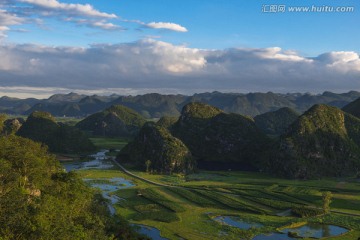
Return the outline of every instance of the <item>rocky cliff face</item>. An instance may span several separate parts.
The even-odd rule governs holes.
[[[189,150],[182,142],[182,141],[172,136],[170,132],[166,129],[153,123],[147,123],[142,128],[136,138],[121,151],[118,157],[120,162],[129,162],[141,167],[149,171],[168,174],[176,172],[185,174],[193,171],[195,167],[195,163]]]
[[[12,119],[8,119],[4,121],[4,124],[2,132],[4,135],[8,135],[15,134],[20,128],[25,121],[23,118],[14,118]]]
[[[279,174],[295,178],[316,178],[326,176],[350,176],[356,174],[360,169],[360,141],[359,137],[360,131],[360,120],[353,116],[344,112],[337,108],[324,105],[315,105],[296,120],[281,137],[279,143],[279,147],[271,164],[272,171]]]

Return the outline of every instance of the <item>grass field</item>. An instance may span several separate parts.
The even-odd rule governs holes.
[[[107,138],[95,137],[89,138],[98,149],[115,149],[119,150],[123,148],[129,141],[129,139],[123,138]]]
[[[136,186],[126,189],[120,189],[113,193],[123,199],[115,206],[117,213],[133,223],[148,225],[159,229],[162,236],[171,239],[197,239],[201,240],[214,239],[250,239],[259,234],[275,232],[280,228],[302,222],[316,222],[341,226],[351,229],[347,234],[326,239],[345,240],[357,240],[360,235],[360,183],[358,179],[326,179],[309,181],[280,179],[261,173],[222,171],[203,171],[186,176],[180,174],[166,175],[155,175],[129,168],[137,176],[156,182],[165,184],[170,186],[157,186],[132,177],[117,169],[105,170],[83,170],[78,172],[83,178],[94,179],[101,181],[115,177],[121,177],[132,181]],[[333,195],[331,206],[332,213],[323,216],[303,218],[291,216],[278,216],[279,213],[285,212],[292,208],[300,209],[305,208],[320,208],[322,204],[322,195],[323,191],[331,191]],[[216,222],[212,219],[220,215],[229,216],[237,216],[246,221],[262,224],[262,227],[243,230]],[[90,138],[99,149],[121,149],[130,139],[111,138]]]
[[[87,170],[78,172],[83,178],[100,179],[115,177],[121,177],[131,180],[137,186],[127,189],[119,190],[113,193],[124,199],[116,205],[117,213],[123,216],[131,222],[152,226],[160,229],[162,236],[171,239],[237,239],[242,238],[249,239],[258,234],[276,231],[277,228],[299,222],[318,222],[342,226],[353,230],[345,235],[326,239],[356,240],[360,235],[360,184],[356,179],[327,179],[315,181],[296,181],[273,178],[265,174],[244,172],[202,172],[184,177],[180,175],[165,176],[133,171],[140,176],[161,183],[172,185],[174,187],[155,186],[129,176],[119,170]],[[331,191],[333,195],[332,210],[355,214],[359,214],[359,216],[354,216],[337,213],[332,213],[324,216],[304,218],[276,216],[278,213],[295,206],[299,207],[304,206],[321,207],[321,195],[323,191]],[[261,228],[253,228],[247,231],[221,224],[211,219],[220,215],[238,216],[247,221],[263,224]]]

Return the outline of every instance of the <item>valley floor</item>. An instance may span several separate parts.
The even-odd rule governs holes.
[[[187,176],[179,175],[155,175],[133,169],[129,166],[122,166],[113,160],[117,154],[116,150],[108,152],[102,150],[96,159],[84,164],[77,162],[63,162],[73,169],[77,169],[78,174],[86,181],[107,185],[120,180],[119,185],[110,187],[107,191],[107,197],[112,204],[111,211],[122,216],[133,224],[139,224],[160,229],[161,237],[157,233],[153,235],[155,240],[164,238],[173,240],[184,239],[195,240],[222,239],[230,239],[279,240],[278,235],[283,239],[289,239],[286,234],[276,235],[269,237],[263,235],[284,231],[284,227],[294,227],[303,225],[307,223],[315,223],[339,226],[348,229],[347,233],[325,239],[344,240],[357,240],[360,236],[360,180],[348,178],[340,179],[327,179],[307,181],[279,179],[263,173],[224,171],[201,171]],[[330,191],[333,195],[330,213],[322,216],[302,218],[292,216],[290,209],[294,207],[309,206],[320,210],[322,204],[322,194],[326,191]],[[127,139],[116,139],[96,138],[91,140],[101,149],[106,148],[115,149],[126,144]],[[246,225],[251,225],[250,229],[244,230],[224,224],[227,216],[239,219]],[[322,228],[322,232],[332,232],[327,228]],[[121,184],[122,178],[127,184]],[[84,167],[79,168],[80,164]]]
[[[332,179],[313,181],[296,181],[279,179],[260,173],[236,172],[208,172],[204,171],[184,177],[180,175],[173,175],[169,176],[149,174],[132,170],[133,174],[150,181],[145,181],[122,171],[118,167],[111,169],[92,169],[78,171],[83,178],[104,180],[116,177],[130,180],[135,186],[124,189],[120,189],[112,193],[122,199],[115,206],[116,212],[133,223],[146,225],[158,228],[161,232],[161,236],[170,239],[239,239],[243,238],[250,239],[259,234],[276,232],[279,228],[299,222],[313,222],[331,224],[351,229],[347,234],[326,239],[333,239],[352,240],[360,237],[360,182],[355,179]],[[332,212],[324,216],[308,218],[299,218],[286,215],[287,210],[295,206],[311,206],[318,207],[322,205],[321,195],[323,191],[331,191],[333,195],[333,201],[331,205]],[[213,220],[218,216],[237,216],[246,222],[261,224],[261,227],[251,228],[247,230],[242,230]],[[151,182],[160,183],[156,185]]]

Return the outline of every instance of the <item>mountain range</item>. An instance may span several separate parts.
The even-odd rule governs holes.
[[[311,179],[329,177],[360,176],[360,119],[351,114],[336,107],[323,104],[315,104],[301,115],[289,108],[282,108],[278,110],[260,115],[254,118],[234,113],[227,113],[216,107],[195,101],[184,106],[179,118],[162,117],[156,124],[146,125],[140,130],[140,134],[119,153],[118,160],[132,162],[144,167],[147,160],[157,154],[161,154],[154,159],[163,159],[156,163],[156,170],[162,172],[168,172],[164,166],[176,164],[178,167],[177,172],[188,172],[196,166],[200,169],[217,170],[233,169],[242,170],[265,171],[277,176],[301,179]],[[343,108],[347,109],[351,106],[352,111],[360,100],[356,100]],[[190,167],[186,164],[190,155],[194,160]],[[170,149],[171,155],[162,155]],[[172,163],[175,157],[180,158]]]
[[[360,92],[350,91],[351,92],[338,94],[339,93],[326,92],[316,95],[308,93],[292,93],[284,94],[268,92],[266,93],[226,93],[216,92],[195,94],[191,96],[181,95],[166,95],[154,93],[134,96],[120,96],[115,94],[108,96],[102,96],[94,95],[90,96],[74,93],[53,95],[47,99],[38,99],[32,98],[24,99],[12,98],[4,96],[0,98],[0,112],[15,115],[28,115],[35,111],[41,111],[48,112],[55,116],[84,117],[103,110],[113,105],[123,105],[136,111],[145,118],[160,118],[164,116],[180,116],[182,108],[187,104],[191,102],[199,102],[208,104],[218,108],[228,113],[231,112],[254,117],[264,113],[286,107],[290,108],[299,113],[303,113],[315,104],[325,104],[341,108],[360,97]]]

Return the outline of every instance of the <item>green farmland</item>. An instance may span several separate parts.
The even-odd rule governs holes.
[[[243,172],[202,172],[185,177],[178,175],[167,176],[159,175],[154,175],[133,171],[137,175],[156,182],[172,186],[157,186],[127,175],[119,170],[112,170],[84,170],[79,172],[83,178],[100,179],[115,177],[122,177],[130,180],[137,185],[131,188],[115,191],[116,195],[123,199],[115,206],[118,214],[123,216],[132,223],[138,223],[155,227],[161,231],[161,235],[169,239],[237,239],[241,238],[250,239],[259,234],[275,232],[282,227],[303,222],[313,222],[331,224],[351,229],[347,234],[329,239],[353,240],[360,236],[360,183],[353,179],[310,181],[296,181],[273,178],[264,174]],[[322,203],[321,193],[325,191],[331,191],[333,195],[330,214],[314,217],[303,218],[291,216],[278,216],[278,214],[292,208],[299,207],[305,207],[320,208]],[[262,224],[262,227],[243,230],[215,222],[213,218],[220,215],[227,216],[238,216],[244,221]]]

